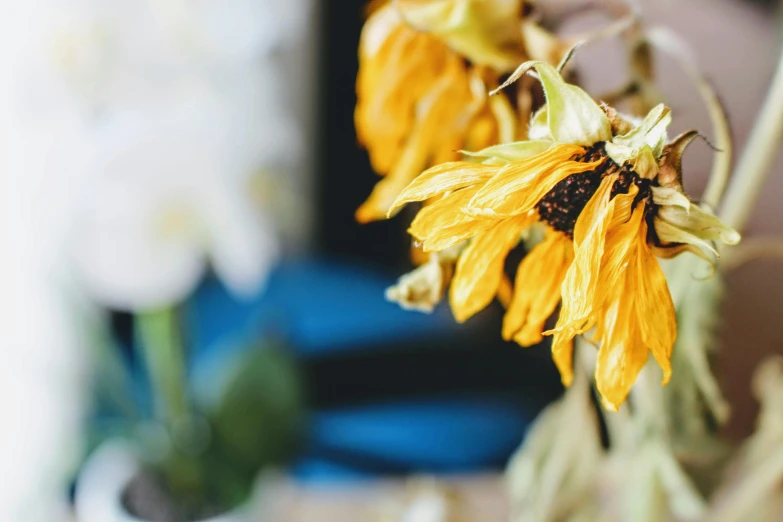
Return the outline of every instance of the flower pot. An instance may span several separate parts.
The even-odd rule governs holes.
[[[116,440],[103,444],[89,457],[78,478],[75,493],[76,522],[150,522],[128,513],[122,501],[122,495],[131,480],[138,476],[142,469],[141,463],[127,442]],[[190,522],[245,522],[262,520],[257,513],[251,516],[252,499],[247,503],[221,515]]]

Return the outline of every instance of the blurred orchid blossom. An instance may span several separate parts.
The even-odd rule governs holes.
[[[131,112],[117,116],[102,129],[89,193],[80,208],[75,227],[73,256],[80,276],[90,294],[100,302],[118,308],[136,310],[170,305],[184,299],[199,281],[209,260],[224,283],[237,295],[252,295],[264,280],[277,251],[269,226],[246,196],[241,177],[223,171],[230,158],[213,136],[214,129],[207,120],[198,125],[187,117],[167,121],[166,114],[156,110],[151,114]]]
[[[308,15],[281,2],[268,2],[200,0],[194,3],[150,1],[143,2],[82,0],[66,7],[44,0],[24,8],[35,21],[21,39],[15,64],[19,81],[12,91],[14,118],[20,123],[18,140],[31,158],[56,117],[57,134],[71,144],[67,147],[49,144],[45,161],[32,160],[42,177],[67,188],[67,195],[59,195],[55,229],[89,295],[104,305],[133,310],[169,305],[186,298],[210,263],[221,279],[236,295],[245,296],[258,291],[278,250],[271,226],[260,207],[258,172],[292,168],[302,148],[299,130],[282,100],[286,97],[283,75],[272,53],[296,44]],[[57,178],[67,173],[68,182]]]

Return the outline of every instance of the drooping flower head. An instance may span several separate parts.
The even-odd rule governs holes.
[[[651,352],[662,369],[664,384],[671,378],[670,356],[676,335],[675,311],[667,284],[656,257],[672,257],[688,250],[706,257],[716,239],[734,245],[740,236],[683,194],[679,162],[685,146],[697,134],[689,132],[667,144],[666,130],[672,118],[664,104],[653,108],[642,121],[631,121],[608,107],[599,105],[584,90],[564,82],[557,69],[543,62],[526,62],[508,79],[511,83],[531,69],[535,69],[546,94],[546,104],[533,117],[529,133],[531,140],[496,145],[469,155],[480,161],[454,161],[433,167],[416,178],[392,205],[392,211],[408,202],[442,198],[420,210],[409,229],[425,251],[461,249],[450,289],[451,308],[457,320],[462,322],[488,305],[497,294],[504,272],[505,258],[533,225],[546,227],[545,237],[528,252],[517,269],[513,297],[503,322],[503,336],[525,346],[540,342],[544,335],[553,335],[552,354],[566,386],[572,381],[572,338],[594,329],[591,336],[600,345],[595,374],[597,387],[607,408],[617,409],[624,400]],[[556,328],[544,332],[545,323],[561,302],[561,309]]]
[[[368,150],[373,169],[385,178],[377,184],[369,199],[355,212],[359,222],[367,222],[384,218],[394,200],[408,183],[427,166],[459,158],[455,151],[463,148],[480,149],[494,143],[517,139],[517,115],[505,95],[491,98],[486,93],[496,86],[499,75],[511,72],[517,64],[526,59],[522,44],[521,24],[523,9],[522,0],[390,0],[373,11],[366,22],[360,40],[355,121],[359,142]]]

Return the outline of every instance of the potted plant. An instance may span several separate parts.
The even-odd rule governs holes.
[[[259,172],[285,172],[298,161],[300,130],[281,100],[285,73],[273,57],[298,43],[307,9],[293,3],[263,4],[234,0],[165,6],[158,2],[84,2],[75,7],[45,2],[32,17],[14,65],[14,118],[23,148],[19,164],[29,170],[40,167],[40,184],[57,188],[53,204],[60,222],[50,224],[62,265],[81,294],[98,310],[97,335],[87,348],[100,347],[101,359],[110,360],[120,352],[108,329],[110,310],[131,314],[134,333],[127,349],[143,370],[112,390],[126,416],[95,440],[95,449],[76,481],[75,502],[78,520],[200,520],[232,513],[248,501],[257,471],[280,458],[296,439],[299,396],[293,368],[282,352],[261,339],[250,339],[222,371],[216,373],[207,394],[192,381],[187,303],[209,269],[237,299],[259,295],[280,251],[273,224],[261,204]],[[96,365],[95,374],[118,386],[121,365]],[[148,388],[149,401],[137,391]]]
[[[108,438],[96,441],[96,448],[83,467],[75,487],[75,511],[79,522],[142,521],[146,522],[189,521],[245,521],[260,507],[257,478],[264,468],[278,464],[296,447],[301,424],[301,397],[298,378],[293,364],[277,346],[269,344],[242,349],[217,368],[210,368],[211,378],[222,383],[210,388],[211,393],[189,394],[184,372],[184,354],[177,314],[170,310],[145,313],[136,317],[138,345],[150,379],[154,411],[151,417],[126,417],[115,423]]]
[[[240,176],[227,176],[221,169],[229,162],[231,150],[216,144],[202,111],[174,105],[169,108],[151,107],[131,113],[119,113],[106,117],[92,166],[95,181],[76,223],[73,258],[80,284],[96,304],[131,314],[130,352],[143,368],[140,384],[148,384],[150,401],[138,394],[123,401],[138,404],[140,413],[123,419],[112,432],[131,442],[120,444],[113,437],[90,458],[76,487],[77,516],[86,522],[101,520],[196,521],[230,513],[231,521],[240,515],[233,511],[248,500],[254,479],[260,469],[279,460],[295,440],[299,399],[297,379],[292,364],[276,349],[257,339],[215,370],[207,393],[198,394],[189,379],[188,346],[191,342],[187,320],[203,321],[208,318],[188,316],[185,306],[210,264],[222,284],[239,297],[260,293],[277,254],[277,244],[266,222],[249,200]],[[105,342],[107,350],[116,349],[115,343]]]

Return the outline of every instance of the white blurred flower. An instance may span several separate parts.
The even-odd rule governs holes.
[[[130,110],[116,115],[102,125],[98,140],[99,144],[88,192],[75,222],[72,253],[81,278],[91,295],[104,304],[123,309],[144,309],[172,304],[185,298],[199,281],[209,260],[225,284],[239,296],[253,295],[262,283],[276,255],[276,245],[267,224],[246,196],[245,178],[225,171],[231,164],[230,148],[224,147],[220,136],[224,128],[217,119],[211,120],[200,114],[158,108],[141,111]]]
[[[251,60],[295,43],[303,37],[309,4],[308,0],[173,0],[147,0],[157,18],[183,46],[193,52],[222,59]]]
[[[210,263],[227,286],[239,296],[257,291],[277,250],[270,226],[260,213],[265,204],[258,193],[257,175],[264,170],[278,176],[294,166],[302,149],[299,129],[286,104],[285,76],[272,52],[302,39],[310,0],[257,2],[253,0],[198,0],[194,2],[151,0],[76,0],[71,1],[33,0],[15,8],[25,30],[14,30],[8,42],[14,50],[12,68],[16,79],[8,88],[20,151],[19,175],[33,175],[51,189],[41,196],[56,203],[44,207],[51,217],[52,243],[65,242],[83,283],[94,298],[110,306],[135,309],[168,304],[186,297]]]
[[[0,413],[7,422],[0,439],[0,463],[7,480],[0,482],[0,520],[55,521],[67,518],[67,487],[80,453],[88,336],[82,296],[74,294],[66,261],[71,258],[92,294],[104,302],[128,308],[154,306],[185,297],[210,262],[223,281],[238,294],[252,293],[262,284],[277,246],[248,186],[258,169],[286,167],[301,149],[298,127],[282,98],[288,88],[274,53],[303,37],[310,0],[176,0],[27,0],[6,5],[0,18],[0,115],[0,201],[0,230],[6,250],[0,261],[4,302],[0,303],[5,358],[0,373]]]

